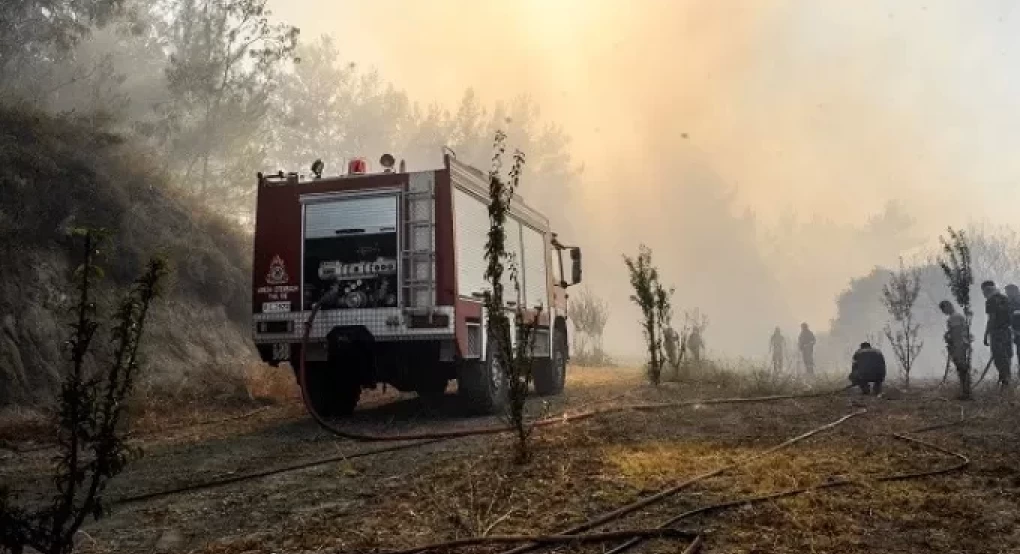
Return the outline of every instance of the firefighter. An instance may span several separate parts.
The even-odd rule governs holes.
[[[1010,302],[1010,309],[1011,313],[1010,322],[1010,326],[1012,331],[1013,341],[1017,353],[1018,365],[1020,365],[1020,287],[1014,284],[1008,284],[1004,289],[1006,295]]]
[[[939,304],[940,311],[947,316],[947,329],[944,335],[948,357],[956,369],[961,387],[959,399],[964,400],[970,399],[971,393],[969,354],[970,346],[970,340],[966,319],[963,315],[956,311],[952,303],[947,300],[943,300]]]
[[[770,345],[769,349],[772,357],[773,370],[776,374],[783,368],[785,339],[784,338],[779,327],[776,326],[770,340]]]
[[[691,354],[691,358],[694,364],[698,364],[700,361],[702,351],[704,344],[701,334],[701,329],[699,325],[694,325],[688,338],[687,347]]]
[[[1013,354],[1012,347],[1012,330],[1010,326],[1011,314],[1009,299],[998,289],[993,281],[989,280],[982,283],[981,288],[986,300],[986,313],[988,317],[983,342],[985,346],[989,346],[992,360],[998,370],[1000,387],[1004,389],[1009,385],[1010,381],[1011,362]]]
[[[853,354],[851,371],[849,379],[854,385],[859,387],[864,395],[873,394],[877,396],[881,396],[882,385],[886,375],[886,365],[884,356],[880,350],[873,348],[869,342],[863,342],[857,351]]]
[[[801,332],[798,338],[798,345],[803,361],[806,373],[813,376],[814,368],[814,355],[813,351],[816,341],[815,335],[809,328],[808,324],[805,322],[801,324]]]

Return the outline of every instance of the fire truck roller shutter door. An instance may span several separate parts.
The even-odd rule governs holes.
[[[313,203],[307,206],[306,217],[305,239],[337,237],[345,232],[361,231],[365,234],[395,231],[397,222],[397,196],[390,194],[389,195],[340,198],[328,201]]]
[[[546,247],[543,234],[536,230],[525,225],[523,229],[524,291],[525,301],[528,308],[532,309],[540,305],[547,314],[549,309],[548,305],[546,270]]]
[[[484,278],[486,268],[485,249],[489,228],[489,219],[487,205],[480,199],[457,188],[454,197],[455,223],[455,233],[458,279],[458,295],[465,298],[472,298],[472,293],[480,293],[488,288]]]

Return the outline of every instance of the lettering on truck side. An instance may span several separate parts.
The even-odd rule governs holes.
[[[284,285],[278,286],[264,286],[256,289],[257,294],[266,295],[267,300],[272,301],[287,300],[287,295],[299,292],[299,287],[294,285],[288,286]]]

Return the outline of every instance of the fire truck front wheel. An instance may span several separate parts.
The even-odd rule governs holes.
[[[465,361],[460,365],[458,373],[458,394],[463,400],[468,410],[472,413],[485,415],[500,413],[505,405],[507,398],[507,386],[503,363],[503,357],[498,353],[499,349],[495,341],[490,339],[487,345],[487,359],[483,361]]]
[[[336,367],[328,362],[307,363],[306,371],[307,377],[308,396],[313,408],[317,414],[323,417],[335,417],[349,415],[354,411],[360,397],[361,387],[356,381],[350,378],[345,378],[341,368]]]
[[[554,331],[551,357],[541,363],[536,364],[533,377],[534,385],[536,394],[540,396],[549,396],[561,393],[564,387],[567,361],[567,343],[566,334],[558,325]]]

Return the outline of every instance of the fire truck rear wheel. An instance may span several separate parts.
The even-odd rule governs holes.
[[[417,385],[415,389],[418,396],[428,401],[436,401],[442,399],[445,394],[449,381],[445,375],[437,373],[436,375],[430,375],[426,377],[422,377],[421,381]]]
[[[491,338],[487,344],[485,361],[478,361],[466,362],[461,365],[458,372],[458,394],[464,402],[467,408],[471,413],[487,415],[500,413],[506,404],[507,396],[507,386],[503,363],[503,358],[495,341]]]
[[[552,355],[546,363],[536,364],[533,379],[536,394],[540,396],[549,396],[558,394],[563,391],[565,381],[567,352],[567,343],[566,334],[557,328],[554,332],[552,348]]]

